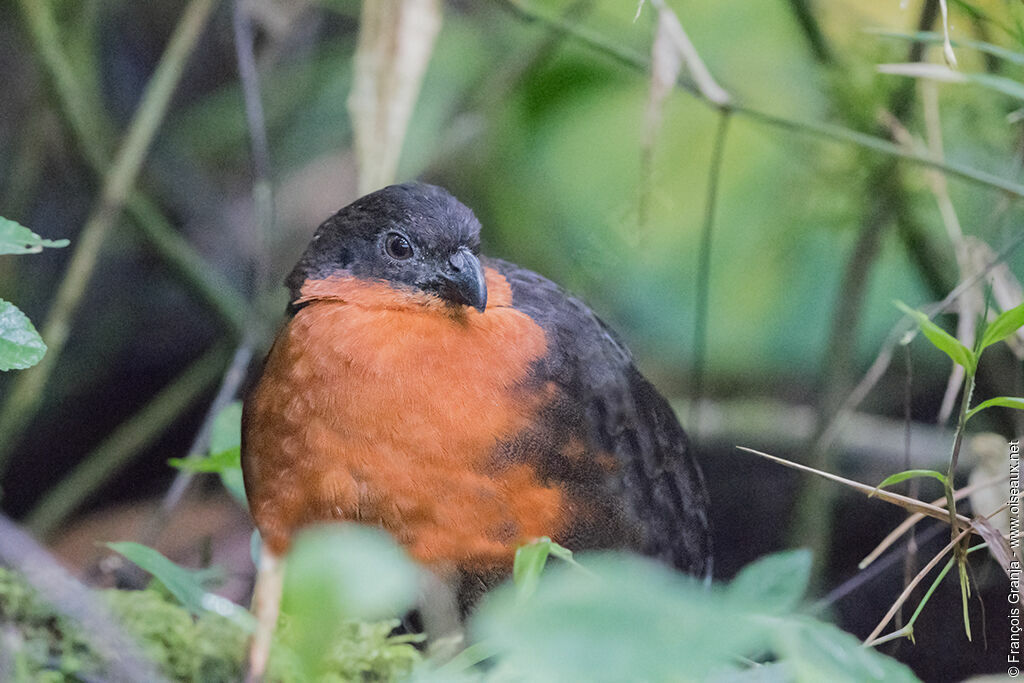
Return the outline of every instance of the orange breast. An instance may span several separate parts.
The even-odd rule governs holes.
[[[540,482],[529,464],[495,462],[495,447],[528,426],[540,407],[545,394],[525,385],[532,364],[546,352],[544,330],[512,306],[509,285],[499,273],[487,268],[489,303],[484,314],[464,307],[455,312],[432,297],[399,292],[385,284],[344,277],[307,283],[301,292],[304,305],[279,335],[267,361],[263,376],[246,403],[244,465],[252,513],[271,550],[283,554],[294,531],[301,525],[324,519],[356,520],[384,525],[405,545],[416,559],[428,564],[480,568],[509,564],[517,544],[532,537],[557,534],[565,525],[563,491]]]

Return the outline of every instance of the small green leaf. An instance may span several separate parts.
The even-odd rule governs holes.
[[[1024,302],[1018,306],[1004,312],[989,324],[983,335],[980,347],[982,349],[999,342],[1011,335],[1024,325]]]
[[[947,477],[940,472],[932,470],[922,469],[912,469],[893,474],[884,479],[881,483],[876,486],[876,490],[885,487],[913,478],[920,477],[932,477],[942,482],[944,486],[947,484]]]
[[[207,458],[175,459],[167,460],[170,465],[179,469],[200,473],[214,473],[218,474],[224,487],[243,508],[247,508],[247,499],[245,494],[243,477],[240,465],[240,438],[242,406],[241,401],[234,401],[226,406],[216,417],[212,426],[210,442],[210,454]]]
[[[166,588],[184,607],[197,616],[205,612],[214,612],[228,618],[247,630],[252,630],[254,620],[247,610],[220,596],[207,592],[204,584],[209,581],[212,574],[211,570],[191,570],[179,566],[154,549],[137,543],[127,542],[107,543],[107,546],[148,572]],[[220,575],[220,569],[215,572]]]
[[[198,473],[222,473],[227,469],[240,467],[240,448],[236,447],[216,453],[204,458],[170,458],[167,463],[178,469]]]
[[[9,254],[19,254],[38,253],[45,247],[61,248],[70,244],[68,239],[54,240],[44,239],[30,230],[11,220],[0,217],[0,255]]]
[[[551,552],[552,540],[546,536],[521,546],[516,550],[513,569],[513,581],[517,587],[520,599],[525,599],[531,596],[535,591],[541,575]]]
[[[46,351],[46,345],[28,318],[12,303],[0,299],[0,371],[15,369],[26,369],[35,365],[42,359]]]
[[[904,312],[915,319],[928,340],[938,349],[944,352],[956,363],[962,366],[971,374],[976,370],[976,359],[973,351],[964,345],[951,335],[930,320],[926,314],[911,308],[902,302],[896,300],[894,304]]]
[[[761,558],[742,569],[729,585],[728,593],[742,603],[748,604],[753,608],[773,614],[782,614],[790,612],[795,609],[806,592],[809,583],[812,564],[811,552],[803,549],[777,553]]]
[[[1003,396],[990,399],[983,402],[967,412],[966,417],[968,420],[975,414],[991,407],[1006,407],[1024,411],[1024,398],[1018,397],[1007,397]]]

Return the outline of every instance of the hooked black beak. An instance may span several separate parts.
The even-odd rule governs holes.
[[[482,313],[486,310],[487,294],[485,277],[482,266],[479,260],[469,249],[462,247],[452,254],[448,260],[448,272],[442,278],[440,293],[443,298],[454,303],[470,306]]]

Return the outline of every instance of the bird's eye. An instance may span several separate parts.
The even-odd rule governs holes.
[[[385,247],[388,255],[397,260],[407,260],[413,256],[413,249],[406,237],[397,233],[391,233],[387,235],[385,242]]]

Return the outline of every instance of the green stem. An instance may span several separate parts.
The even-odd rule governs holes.
[[[76,70],[66,56],[52,9],[52,3],[46,0],[20,0],[21,10],[37,55],[50,79],[63,116],[88,165],[101,177],[112,164],[108,151],[114,143],[113,128],[93,93],[84,87],[84,80],[76,77]],[[245,303],[231,284],[208,264],[174,228],[152,200],[136,189],[129,197],[126,208],[133,219],[133,224],[178,277],[218,314],[232,329],[237,337],[242,335]]]
[[[965,383],[951,455],[945,483],[945,491],[947,506],[950,512],[951,538],[956,538],[960,531],[956,513],[956,504],[953,489],[953,483],[966,424],[967,415],[975,384],[975,371],[968,369],[965,379]],[[957,551],[958,557],[961,553],[959,545]]]
[[[78,465],[55,486],[46,493],[27,518],[26,524],[38,537],[45,537],[59,526],[94,492],[159,436],[184,412],[194,406],[195,402],[221,375],[227,361],[228,351],[225,347],[218,345],[205,353],[170,384],[160,391],[150,402],[107,437]]]
[[[705,100],[693,84],[681,80],[676,85],[717,109],[727,108],[739,115],[775,127],[814,137],[850,144],[946,173],[980,185],[999,190],[1015,197],[1024,198],[1024,185],[1009,181],[996,175],[961,164],[936,159],[927,154],[908,149],[883,138],[829,123],[798,120],[775,115],[753,107],[736,104],[721,107]],[[504,0],[505,4],[514,8],[514,13],[526,20],[539,22],[632,69],[647,73],[650,68],[649,60],[635,52],[617,45],[605,38],[572,23],[544,15],[517,0]]]
[[[698,261],[698,272],[696,280],[696,317],[694,327],[694,344],[692,388],[692,401],[688,420],[691,433],[697,438],[700,422],[699,408],[703,392],[704,370],[708,334],[707,327],[711,261],[711,246],[724,151],[731,117],[729,110],[723,110],[720,116],[713,145],[705,208],[704,223],[701,236]]]
[[[0,413],[0,478],[4,474],[15,445],[40,405],[43,391],[67,341],[73,319],[90,279],[106,236],[118,218],[129,193],[132,189],[155,134],[167,111],[169,103],[183,72],[186,61],[195,45],[217,0],[191,0],[173,34],[142,99],[103,185],[99,199],[78,238],[77,244],[42,330],[42,335],[49,348],[42,362],[30,370],[19,374],[12,390]]]

